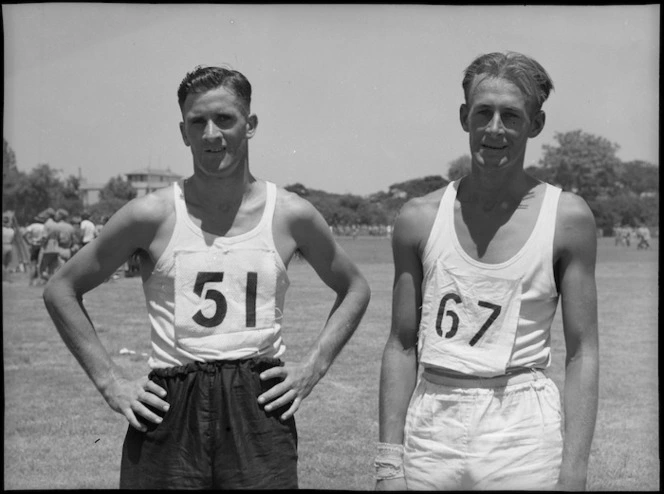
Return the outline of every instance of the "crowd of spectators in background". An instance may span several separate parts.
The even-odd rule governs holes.
[[[95,225],[86,210],[80,215],[71,216],[67,210],[47,208],[35,216],[32,222],[26,226],[19,226],[16,222],[15,216],[10,212],[3,213],[3,280],[11,281],[11,271],[29,271],[29,286],[45,284],[54,273],[82,248],[93,240],[100,232],[108,218],[102,216]],[[13,259],[17,251],[19,259]]]

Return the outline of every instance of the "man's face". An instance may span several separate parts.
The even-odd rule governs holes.
[[[179,125],[185,145],[191,148],[195,170],[208,177],[223,177],[229,175],[246,161],[248,150],[248,140],[254,135],[257,123],[256,115],[247,115],[240,100],[234,93],[223,87],[219,87],[200,94],[189,94],[182,107],[183,122]]]
[[[527,98],[515,84],[503,78],[485,78],[473,84],[466,103],[461,106],[460,113],[461,124],[465,131],[469,133],[470,148],[473,164],[481,172],[492,174],[523,166],[524,157],[528,138],[537,136],[544,126],[544,113],[540,111],[533,114],[529,106]]]

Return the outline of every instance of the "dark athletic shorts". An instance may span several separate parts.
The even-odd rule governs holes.
[[[272,367],[284,364],[278,359],[261,359],[207,362],[150,371],[149,379],[168,391],[165,400],[171,405],[168,413],[148,407],[163,418],[162,424],[154,424],[136,415],[149,429],[143,433],[129,426],[123,446],[120,481],[120,489],[294,489],[298,487],[297,470],[297,435],[294,417],[282,422],[278,417],[287,410],[286,406],[268,413],[257,402],[257,397],[277,383],[278,379],[263,382],[259,378],[260,373]]]

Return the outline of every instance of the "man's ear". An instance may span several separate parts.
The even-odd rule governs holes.
[[[252,138],[255,134],[258,123],[258,119],[257,115],[253,114],[251,114],[247,117],[246,130],[246,134],[248,139]]]
[[[538,110],[533,119],[531,125],[531,131],[529,135],[530,138],[534,138],[540,134],[544,127],[546,118],[544,111]]]
[[[190,145],[185,133],[185,129],[184,122],[180,122],[179,125],[180,130],[181,134],[184,143],[188,148]]]
[[[461,125],[464,131],[467,132],[469,131],[468,122],[468,115],[469,111],[467,106],[466,103],[462,103],[460,107],[459,112],[459,116]]]

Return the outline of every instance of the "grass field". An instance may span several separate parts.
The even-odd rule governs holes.
[[[43,305],[40,288],[29,287],[23,274],[15,274],[13,283],[3,283],[4,429],[4,489],[46,489],[117,488],[121,448],[127,424],[124,418],[110,410],[59,337]],[[646,491],[659,489],[658,304],[658,240],[649,252],[613,246],[613,239],[600,239],[597,272],[601,363],[599,413],[589,466],[589,489],[608,491]],[[357,490],[373,490],[372,465],[377,434],[378,384],[382,351],[389,329],[392,278],[393,274],[389,241],[382,238],[339,239],[342,245],[360,267],[372,286],[372,301],[360,327],[296,416],[299,431],[300,481],[301,488]],[[147,322],[139,278],[123,278],[104,284],[85,296],[85,303],[104,343],[117,361],[137,376],[147,373],[146,358],[140,354],[149,351]],[[290,266],[291,288],[286,302],[285,333],[288,359],[296,359],[307,351],[331,306],[334,294],[317,279],[308,265],[299,260]],[[552,329],[553,361],[549,375],[562,387],[564,354],[560,312]],[[119,354],[122,348],[134,350],[136,354]]]

